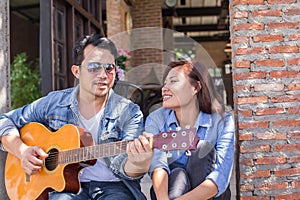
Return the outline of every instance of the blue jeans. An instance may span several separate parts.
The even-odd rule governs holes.
[[[117,199],[124,200],[135,200],[134,196],[132,194],[128,188],[122,183],[124,182],[104,182],[90,181],[92,182],[85,183],[81,183],[81,188],[78,194],[63,192],[50,192],[49,196],[49,200],[119,200]]]

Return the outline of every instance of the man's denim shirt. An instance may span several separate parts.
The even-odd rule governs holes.
[[[0,115],[0,137],[7,134],[14,135],[19,135],[18,129],[30,122],[38,122],[43,124],[52,130],[52,131],[57,130],[66,124],[78,125],[79,114],[77,96],[79,90],[79,86],[76,87],[49,93],[48,95],[37,100],[30,104],[4,114]],[[107,103],[105,107],[104,114],[99,126],[99,138],[95,139],[95,143],[99,143],[123,140],[131,140],[138,137],[143,132],[143,115],[138,105],[135,104],[127,99],[116,94],[111,89]],[[109,157],[110,163],[110,168],[129,188],[137,199],[146,199],[140,190],[140,177],[134,178],[127,176],[123,169],[124,165],[127,160],[127,154],[122,154],[113,157]],[[4,149],[1,144],[2,151]]]
[[[216,113],[212,114],[208,114],[200,112],[194,127],[197,129],[197,133],[201,141],[202,140],[206,140],[216,148],[216,161],[214,169],[205,179],[210,179],[218,186],[218,196],[225,191],[230,181],[230,178],[233,165],[234,155],[234,123],[233,116],[226,112],[224,117]],[[161,132],[174,131],[179,126],[174,111],[164,108],[160,108],[149,115],[146,120],[145,129],[146,133],[151,133],[155,135]],[[166,152],[155,149],[149,173],[151,177],[155,168],[163,168],[170,174],[170,164],[176,160],[180,159],[180,162],[186,162],[187,158],[184,153],[185,152],[180,150],[176,151],[172,151],[172,157],[168,156]]]

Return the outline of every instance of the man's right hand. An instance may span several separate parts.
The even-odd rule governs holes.
[[[48,153],[47,155],[40,147],[36,146],[28,146],[19,138],[21,137],[11,135],[10,137],[9,135],[1,137],[1,142],[3,146],[8,152],[17,157],[20,159],[22,168],[28,176],[36,173],[42,168],[44,161],[44,159],[48,157]]]
[[[48,157],[48,153],[47,155],[40,147],[36,146],[27,146],[21,150],[21,158],[20,156],[21,164],[23,169],[26,173],[27,175],[31,175],[37,173],[42,167],[44,163],[44,159]]]

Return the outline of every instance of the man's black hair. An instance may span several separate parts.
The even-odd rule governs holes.
[[[81,40],[77,42],[75,46],[73,51],[73,55],[74,63],[77,65],[81,65],[81,64],[84,59],[84,49],[90,44],[91,44],[96,47],[103,49],[109,50],[116,60],[118,58],[118,54],[117,49],[114,43],[109,39],[105,37],[103,37],[99,34],[91,34],[93,35],[88,35],[86,36]]]

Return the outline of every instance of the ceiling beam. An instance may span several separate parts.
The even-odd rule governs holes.
[[[206,24],[204,25],[175,25],[174,24],[173,29],[179,32],[195,32],[212,31],[218,31],[229,30],[229,26],[219,27],[218,24]]]
[[[178,8],[174,7],[176,8],[164,8],[162,9],[162,13],[163,17],[171,16],[178,17],[187,17],[204,16],[216,16],[220,15],[222,8],[223,7],[198,7],[182,8]]]
[[[185,37],[175,37],[175,42],[178,43],[186,43],[188,41],[192,41],[190,40],[191,39],[193,40],[197,42],[202,42],[219,41],[228,41],[229,39],[229,33],[228,35],[224,35],[210,36],[202,36],[192,37],[188,37],[190,38],[190,39],[188,39]]]
[[[29,5],[17,6],[10,6],[11,11],[18,11],[32,9],[38,9],[40,8],[40,4],[27,4]]]

